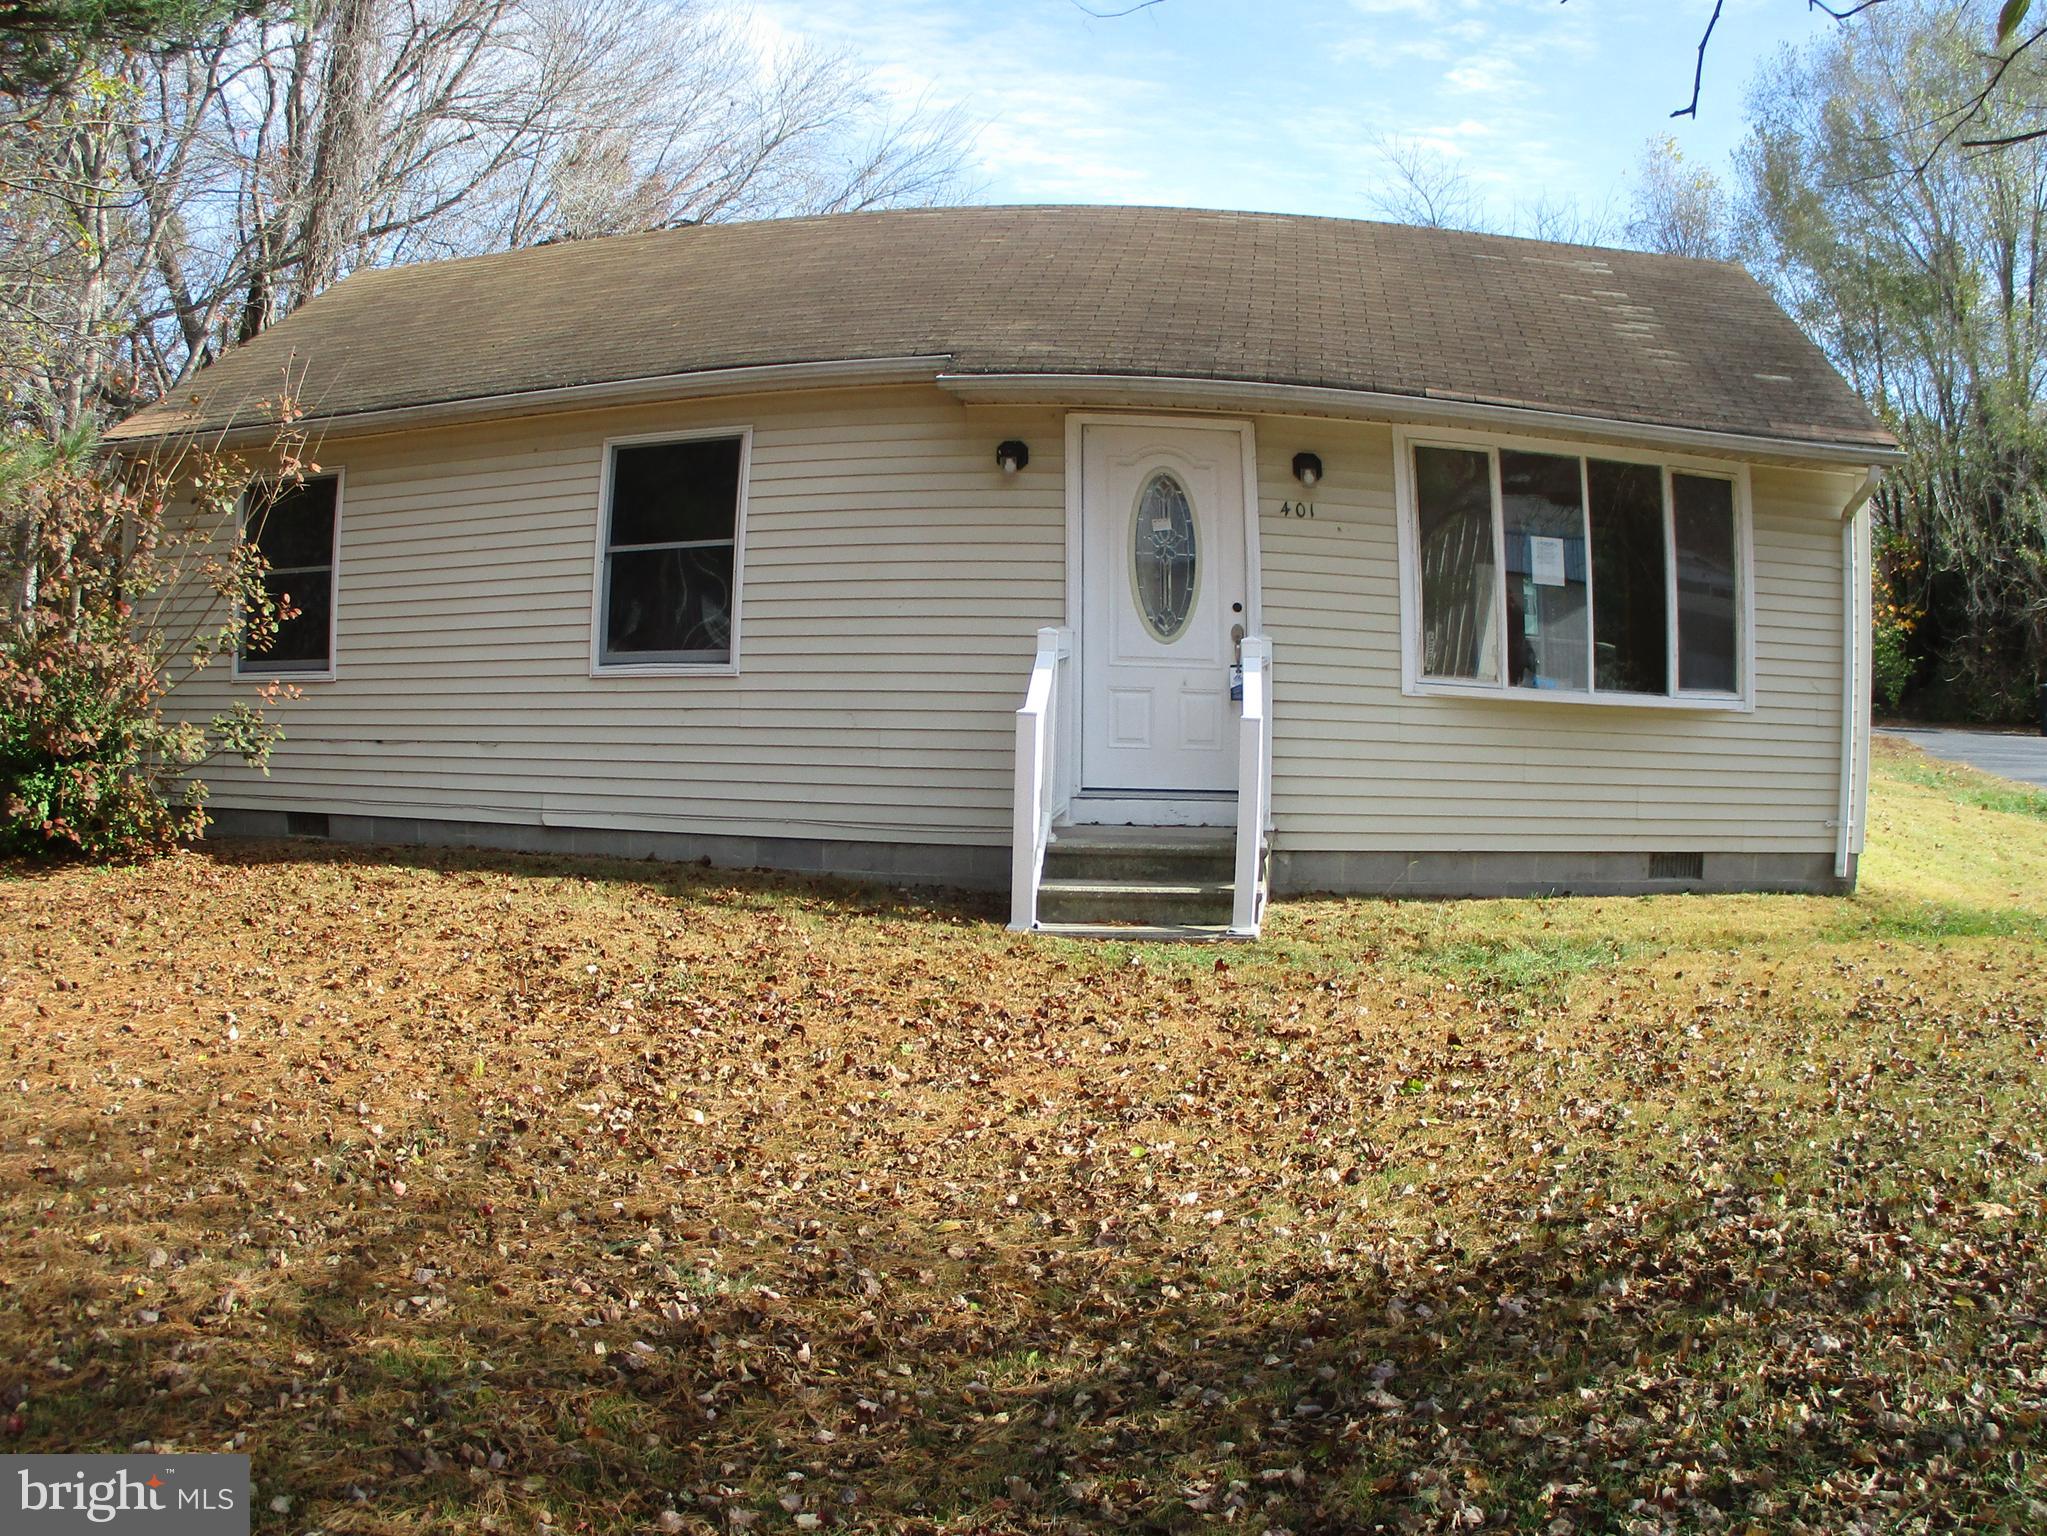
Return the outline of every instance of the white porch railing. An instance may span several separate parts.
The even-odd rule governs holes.
[[[1240,645],[1243,690],[1239,739],[1238,791],[1232,934],[1256,939],[1260,931],[1266,896],[1264,851],[1271,813],[1271,641],[1265,637],[1246,637]]]
[[[1038,630],[1037,647],[1024,703],[1017,713],[1012,859],[1012,930],[1029,931],[1037,926],[1038,899],[1046,850],[1060,805],[1056,780],[1055,727],[1061,707],[1061,682],[1072,653],[1070,630],[1049,627]]]

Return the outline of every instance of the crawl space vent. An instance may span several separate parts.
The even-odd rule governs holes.
[[[1652,853],[1649,857],[1649,878],[1653,880],[1699,880],[1703,878],[1703,853]]]

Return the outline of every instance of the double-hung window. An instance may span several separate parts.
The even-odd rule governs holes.
[[[235,657],[236,672],[245,676],[326,677],[334,672],[335,589],[340,482],[336,475],[305,478],[285,485],[257,484],[244,499],[242,537],[265,562],[261,579],[274,613],[290,614],[277,620],[270,644],[254,648],[245,637]]]
[[[740,562],[739,553],[748,442],[745,432],[610,445],[602,532],[595,656],[600,669],[683,669],[733,666],[736,654]]]
[[[1529,449],[1418,441],[1408,445],[1404,567],[1409,683],[1422,692],[1477,692],[1598,702],[1674,702],[1728,706],[1744,704],[1748,678],[1743,500],[1733,472]]]

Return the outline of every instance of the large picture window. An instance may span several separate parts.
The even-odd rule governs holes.
[[[236,670],[248,676],[319,676],[333,673],[335,579],[339,501],[339,479],[331,475],[300,480],[285,486],[258,484],[244,500],[242,537],[267,564],[261,579],[275,611],[291,613],[278,621],[272,643],[255,650],[244,642],[236,657]]]
[[[605,510],[598,639],[600,666],[727,665],[733,661],[737,610],[738,536],[746,444],[743,436],[720,436],[612,446]]]
[[[1744,537],[1734,475],[1649,463],[1512,448],[1416,444],[1410,449],[1409,594],[1413,673],[1421,683],[1585,699],[1739,701],[1745,686],[1743,561]]]

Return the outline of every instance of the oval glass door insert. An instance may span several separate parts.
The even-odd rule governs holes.
[[[1187,492],[1172,474],[1160,470],[1149,479],[1138,499],[1135,513],[1133,577],[1139,608],[1147,626],[1160,641],[1173,641],[1184,629],[1193,606],[1196,591],[1197,557],[1194,520]]]

